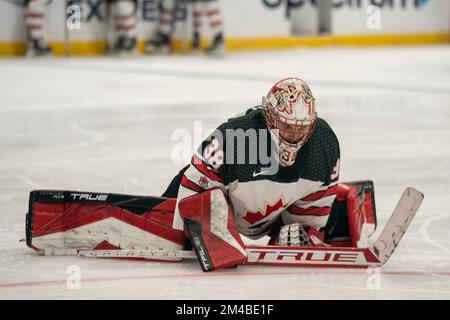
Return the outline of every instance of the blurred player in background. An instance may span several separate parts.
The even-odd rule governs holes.
[[[201,39],[201,29],[203,25],[204,17],[207,17],[212,37],[212,41],[205,50],[205,54],[222,55],[225,53],[225,48],[223,26],[223,22],[221,16],[220,4],[219,0],[193,0],[193,24],[194,28],[193,37],[193,51],[200,51]]]
[[[45,18],[45,13],[47,5],[52,1],[50,0],[28,0],[25,2],[26,6],[26,11],[25,20],[27,27],[28,48],[27,55],[30,56],[40,56],[51,55],[52,52],[45,38],[43,27]]]
[[[114,30],[114,41],[110,48],[112,52],[119,54],[128,54],[135,53],[137,48],[137,19],[136,15],[137,5],[137,0],[109,0],[108,2],[111,15],[113,21],[112,25]],[[43,31],[43,27],[45,16],[46,7],[51,3],[51,0],[26,0],[26,20],[28,35],[28,56],[37,56],[50,55],[52,52],[47,42]]]
[[[174,0],[160,0],[158,4],[159,12],[159,17],[156,34],[152,38],[147,41],[146,48],[146,52],[151,54],[159,52],[166,54],[170,54],[172,50],[171,45],[172,37],[174,29],[174,14],[176,7],[178,1]]]
[[[137,19],[136,15],[137,7],[137,0],[109,0],[111,15],[113,19],[114,35],[114,44],[111,49],[113,53],[122,54],[132,54],[137,53]]]

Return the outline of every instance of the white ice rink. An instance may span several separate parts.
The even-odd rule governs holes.
[[[233,54],[224,59],[211,59],[201,56],[63,59],[0,59],[0,299],[30,298],[37,299],[326,299],[450,299],[450,46],[434,47],[311,49]],[[196,261],[173,264],[108,260],[95,260],[72,257],[41,257],[18,241],[24,237],[24,222],[29,190],[38,189],[64,189],[151,195],[159,195],[183,164],[171,161],[171,151],[176,143],[171,140],[172,131],[182,128],[194,131],[194,121],[203,121],[203,128],[213,128],[235,114],[260,103],[261,98],[277,80],[290,75],[302,77],[310,83],[318,102],[318,113],[332,125],[340,140],[342,158],[341,181],[371,178],[375,183],[379,225],[384,226],[403,189],[410,185],[425,193],[425,201],[395,254],[379,274],[372,275],[363,270],[304,269],[297,268],[245,267],[204,274]],[[72,291],[66,286],[70,265],[80,266],[82,288]]]

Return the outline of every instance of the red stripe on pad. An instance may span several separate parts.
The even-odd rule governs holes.
[[[325,216],[330,214],[331,210],[331,206],[325,207],[317,207],[301,208],[294,206],[288,207],[288,211],[292,214],[297,215],[304,215],[321,216]]]

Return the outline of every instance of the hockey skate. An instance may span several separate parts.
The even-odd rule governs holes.
[[[128,56],[137,54],[137,41],[135,37],[120,36],[117,40],[115,44],[113,49],[113,53],[114,53],[121,56]]]
[[[158,32],[153,39],[148,40],[145,51],[150,54],[162,53],[163,54],[170,54],[172,50],[171,49],[171,39],[169,35],[161,32]]]
[[[28,46],[27,55],[29,57],[37,57],[50,56],[52,53],[52,51],[44,39],[31,39]]]
[[[210,46],[205,49],[205,53],[208,55],[215,56],[224,56],[226,52],[226,51],[223,34],[221,31],[220,33],[216,34],[213,39],[210,45]]]
[[[193,34],[192,43],[192,52],[195,54],[199,54],[201,51],[201,40],[200,33],[197,31],[196,30]]]

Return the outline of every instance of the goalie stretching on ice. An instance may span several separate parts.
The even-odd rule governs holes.
[[[333,264],[343,266],[367,266],[381,261],[381,256],[389,257],[413,216],[409,220],[402,216],[393,218],[405,221],[406,226],[397,223],[397,230],[386,230],[390,234],[369,251],[350,251],[355,248],[367,248],[367,237],[374,233],[376,226],[376,216],[372,181],[338,184],[340,156],[338,140],[329,125],[317,116],[314,98],[308,84],[297,78],[289,78],[276,83],[263,99],[262,105],[251,109],[219,126],[202,144],[192,158],[190,164],[177,175],[161,198],[63,191],[33,191],[30,197],[30,208],[27,218],[27,242],[30,247],[43,251],[101,249],[150,250],[156,249],[181,250],[192,246],[203,270],[208,271],[242,264],[263,262],[277,248],[295,248],[299,250],[293,259],[318,265]],[[269,246],[259,248],[257,259],[241,239],[241,235],[253,238],[270,237]],[[279,255],[267,264],[283,263],[283,255]],[[415,213],[419,200],[408,204]],[[361,262],[358,254],[362,254],[366,264]],[[169,258],[155,255],[156,259]],[[309,248],[307,252],[297,248]],[[292,249],[288,253],[292,261]],[[320,260],[314,255],[319,252]],[[273,248],[266,252],[263,248]]]
[[[308,85],[300,79],[290,78],[276,84],[264,98],[262,106],[251,109],[241,116],[236,117],[221,125],[204,143],[192,159],[191,164],[176,177],[164,195],[170,197],[177,197],[178,206],[175,212],[174,228],[181,230],[185,228],[194,244],[211,249],[205,251],[210,257],[211,262],[216,268],[246,261],[246,254],[239,233],[252,238],[258,238],[271,233],[274,243],[309,246],[312,239],[318,244],[322,238],[320,230],[326,225],[336,193],[339,172],[339,147],[337,138],[326,122],[317,117],[314,98]],[[277,239],[281,225],[284,237]],[[270,157],[264,157],[272,150]],[[215,227],[208,230],[208,224]]]

